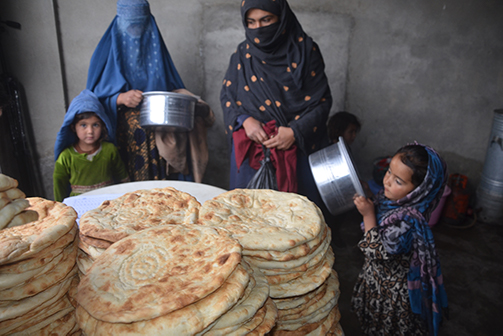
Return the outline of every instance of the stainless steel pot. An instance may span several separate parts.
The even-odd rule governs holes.
[[[333,215],[337,215],[349,210],[354,207],[353,198],[354,194],[365,195],[356,170],[353,165],[352,160],[342,137],[339,137],[338,143],[329,146],[314,153],[309,156],[309,163],[316,183],[321,196],[328,209]]]
[[[171,131],[189,131],[193,129],[194,121],[194,114],[197,98],[179,93],[158,91],[143,92],[143,100],[140,109],[140,126],[145,127],[162,127]]]

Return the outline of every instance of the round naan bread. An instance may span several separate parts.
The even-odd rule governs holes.
[[[105,322],[97,319],[90,315],[82,306],[78,306],[76,310],[76,316],[80,326],[85,333],[89,335],[101,336],[116,335],[126,336],[149,335],[193,335],[204,329],[236,303],[244,291],[250,278],[248,273],[239,263],[223,284],[216,290],[200,300],[167,314],[156,317],[152,319],[126,323],[118,323]]]
[[[45,248],[51,245],[74,228],[76,228],[77,213],[73,208],[61,203],[39,198],[28,198],[30,205],[29,209],[38,212],[38,220],[19,226],[0,230],[0,265],[9,263],[33,257]],[[72,239],[75,235],[75,230]]]
[[[97,258],[82,279],[78,289],[77,300],[80,305],[95,318],[107,322],[131,322],[151,319],[171,312],[186,306],[203,298],[221,286],[241,261],[241,246],[225,229],[186,224],[188,225],[166,225],[144,230],[116,242]]]
[[[215,321],[211,327],[213,329],[219,329],[228,328],[228,327],[242,324],[251,319],[261,307],[263,307],[266,301],[269,297],[269,286],[265,277],[259,269],[242,262],[242,264],[248,271],[251,277],[250,283],[247,289],[236,305]],[[211,331],[208,335],[211,335]]]
[[[18,181],[4,174],[1,174],[0,172],[0,191],[4,191],[9,189],[16,188],[18,185]]]
[[[270,296],[273,298],[282,298],[301,295],[305,294],[313,290],[322,284],[330,275],[334,261],[334,255],[331,247],[327,256],[319,266],[308,270],[301,276],[291,281],[272,285],[270,283]]]
[[[317,250],[320,245],[327,239],[327,234],[329,231],[328,225],[324,225],[319,235],[313,239],[303,244],[297,246],[291,249],[284,251],[275,251],[269,250],[265,251],[253,250],[243,250],[243,255],[250,257],[264,259],[270,261],[275,261],[284,262],[289,261],[303,257],[307,256]]]
[[[246,189],[236,189],[221,194],[205,202],[200,210],[199,221],[202,225],[223,227],[230,231],[234,237],[240,242],[245,250],[262,250],[285,251],[312,240],[319,236],[325,224],[323,215],[317,206],[307,198],[297,194],[270,190]]]
[[[127,193],[120,197],[113,200],[105,201],[97,208],[87,212],[80,218],[79,227],[82,235],[111,242],[115,242],[144,229],[166,224],[193,224],[197,221],[200,204],[192,195],[175,189],[171,187],[166,188],[156,188],[148,190],[140,190],[133,192]]]

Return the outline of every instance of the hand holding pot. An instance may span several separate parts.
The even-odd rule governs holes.
[[[117,98],[117,105],[124,105],[130,108],[133,108],[139,105],[142,100],[143,96],[142,95],[143,92],[139,90],[132,90],[122,93],[120,93]]]

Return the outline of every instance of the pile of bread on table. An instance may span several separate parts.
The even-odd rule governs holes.
[[[0,173],[0,335],[65,335],[80,334],[80,328],[77,322],[75,312],[76,302],[74,298],[79,281],[76,262],[78,248],[76,219],[77,215],[74,209],[63,204],[41,198],[26,198],[24,193],[17,188],[18,181]]]
[[[76,213],[72,218],[73,224],[68,232],[73,238],[68,258],[74,258],[74,268],[68,272],[71,284],[67,287],[63,283],[68,280],[55,280],[61,287],[59,296],[70,302],[72,330],[47,332],[52,335],[70,335],[75,332],[92,335],[343,335],[338,307],[339,285],[337,274],[333,269],[334,255],[330,245],[331,233],[319,209],[305,197],[296,194],[265,190],[238,189],[223,193],[201,205],[192,195],[172,188],[158,188],[131,192],[87,212],[80,218],[78,231],[75,226]],[[38,211],[39,219],[23,226],[39,226],[47,216],[56,221],[59,217],[36,205],[49,202],[74,214],[73,209],[60,203],[29,197],[29,210]],[[0,304],[0,335],[21,331],[15,328],[5,332],[2,323],[24,317],[31,321],[32,310],[20,315],[5,317],[4,309],[10,301],[15,306],[17,298],[3,301],[3,295]],[[34,249],[27,257],[4,260],[1,252],[0,267],[22,260],[40,259],[42,249]],[[0,230],[0,246],[11,233],[3,233],[14,228]],[[21,334],[46,334],[33,329]],[[47,325],[56,325],[51,321],[64,318],[56,315]],[[0,279],[5,275],[0,269]],[[53,223],[58,229],[62,224]]]

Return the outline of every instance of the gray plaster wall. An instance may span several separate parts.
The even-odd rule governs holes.
[[[503,106],[503,2],[490,0],[407,1],[390,0],[376,1],[291,0],[290,4],[307,33],[317,41],[324,56],[327,74],[334,98],[332,114],[343,109],[356,114],[363,121],[363,127],[353,146],[354,160],[363,179],[371,178],[373,160],[377,157],[391,154],[403,144],[414,141],[431,145],[443,155],[449,166],[449,171],[468,175],[473,187],[480,179],[493,119],[493,110]],[[101,37],[116,14],[116,2],[109,0],[2,0],[0,4],[0,18],[22,23],[21,31],[9,29],[0,36],[7,63],[7,70],[18,78],[25,89],[36,140],[36,146],[47,196],[52,194],[53,145],[68,103],[85,87],[90,58]],[[209,131],[210,160],[204,182],[224,188],[228,187],[228,154],[219,99],[220,89],[230,55],[245,35],[240,19],[239,0],[150,0],[151,9],[175,64],[187,88],[208,102],[217,115],[217,121]]]

